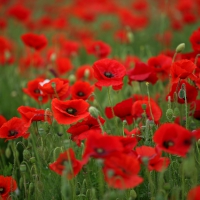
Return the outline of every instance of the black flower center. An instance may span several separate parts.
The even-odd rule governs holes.
[[[80,91],[76,94],[81,97],[85,95],[82,91]]]
[[[174,143],[174,142],[170,140],[169,141],[165,141],[163,142],[163,146],[167,149],[175,144]]]
[[[96,147],[95,152],[101,155],[105,153],[105,150],[101,148],[97,148]]]
[[[40,90],[39,89],[35,89],[34,91],[35,92],[33,93],[40,94]]]
[[[4,192],[4,188],[0,188],[0,194],[3,194]]]
[[[183,143],[185,144],[183,145],[190,146],[191,144],[191,140],[187,139],[186,140],[185,139]]]
[[[195,42],[199,45],[200,45],[200,41]]]
[[[14,130],[10,130],[8,136],[9,137],[16,136],[18,133],[18,131]]]
[[[111,73],[109,72],[104,72],[104,74],[107,78],[111,78],[115,76]]]
[[[75,115],[77,111],[76,109],[72,108],[68,108],[67,107],[66,112],[72,115]]]

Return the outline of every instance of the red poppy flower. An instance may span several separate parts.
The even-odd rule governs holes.
[[[177,82],[180,80],[178,79],[182,79],[191,78],[193,81],[194,79],[195,78],[193,74],[192,74],[196,68],[197,68],[193,62],[189,60],[184,59],[182,60],[177,61],[172,64],[170,72],[172,77],[172,82]]]
[[[83,140],[87,139],[89,134],[91,134],[95,131],[97,134],[102,132],[100,131],[102,131],[98,122],[98,120],[89,115],[87,118],[86,118],[81,122],[79,122],[74,125],[70,126],[70,128],[66,131],[71,134],[71,138],[79,147],[80,145],[82,140]],[[100,123],[103,125],[105,121],[103,118],[99,117]]]
[[[98,59],[102,59],[107,57],[110,53],[111,51],[111,47],[107,44],[105,42],[99,41],[94,41],[96,42],[92,42],[91,44],[89,43],[87,47],[86,48],[86,49],[88,53],[88,54],[92,54],[96,56]]]
[[[47,40],[45,36],[43,35],[39,35],[31,33],[29,33],[22,35],[21,38],[25,45],[26,45],[30,47],[35,49],[36,50],[40,50],[46,46],[47,44]]]
[[[191,110],[195,109],[193,115],[194,118],[200,120],[200,100],[198,100],[194,101],[192,104],[191,102],[190,109]]]
[[[54,78],[50,80],[47,79],[42,82],[40,82],[39,87],[40,90],[45,94],[50,96],[50,98],[60,98],[58,99],[62,100],[66,99],[69,95],[69,81],[64,79],[58,78]]]
[[[84,66],[80,66],[76,71],[76,76],[77,80],[83,79],[82,80],[86,79],[90,80],[94,79],[94,73],[93,68],[89,65],[82,65]]]
[[[115,90],[119,90],[122,88],[123,84],[123,77],[125,76],[126,72],[125,67],[117,61],[116,60],[108,59],[103,59],[94,63],[93,67],[94,71],[94,75],[97,80],[98,80],[95,84],[95,86],[99,88],[101,91],[101,89],[104,85],[105,87],[112,86],[113,89]]]
[[[198,28],[198,29],[194,31],[190,37],[190,41],[193,49],[195,51],[200,52],[200,28]]]
[[[63,49],[64,53],[67,57],[77,55],[80,47],[80,44],[78,42],[74,41],[69,41],[71,40],[67,41],[66,40],[61,44],[62,48],[62,51]]]
[[[158,79],[156,75],[156,73],[153,67],[149,66],[144,63],[138,62],[136,62],[134,68],[128,71],[127,70],[127,74],[129,79],[130,84],[133,81],[137,81],[142,82],[144,81],[149,82],[153,84],[155,84],[156,83]]]
[[[189,191],[187,196],[187,200],[199,200],[200,189],[200,185],[197,186],[193,188]]]
[[[25,93],[36,100],[38,102],[46,103],[48,101],[48,97],[47,94],[43,93],[39,88],[40,88],[40,83],[41,83],[45,80],[42,78],[37,78],[33,80],[28,82],[28,86],[27,88],[23,88],[23,92]]]
[[[72,87],[71,86],[71,91],[72,99],[80,99],[87,100],[89,97],[94,91],[94,86],[91,86],[88,82],[78,81],[77,82],[76,81]]]
[[[48,111],[48,112],[44,110],[40,109],[33,108],[28,106],[20,106],[17,110],[20,114],[22,118],[22,120],[26,123],[30,125],[31,122],[36,121],[49,121],[47,122],[51,123],[52,119],[51,120],[52,114],[52,113]]]
[[[100,158],[104,158],[108,157],[112,154],[116,152],[120,152],[124,151],[124,148],[122,142],[120,141],[120,137],[115,136],[111,136],[99,134],[95,134],[97,133],[95,131],[94,133],[89,135],[86,141],[84,154],[83,155],[83,161],[84,165],[88,161],[89,157]],[[111,144],[113,145],[110,145]]]
[[[126,120],[128,124],[132,124],[133,120],[133,117],[131,113],[131,109],[133,104],[133,99],[131,98],[124,100],[121,102],[117,104],[113,107],[114,115],[118,117],[123,121],[124,120]],[[110,119],[114,117],[112,112],[112,108],[110,107],[106,107],[105,109],[105,113],[107,117],[108,118]]]
[[[164,151],[168,152],[172,154],[176,154],[184,157],[186,155],[190,148],[191,147],[193,134],[188,130],[179,125],[175,124],[166,123],[162,125],[159,128],[155,133],[153,138],[154,142],[158,145],[158,147]]]
[[[148,168],[151,172],[153,170],[157,171],[161,171],[165,168],[167,168],[170,162],[169,158],[163,157],[161,157],[161,152],[156,148],[148,146],[141,146],[136,148],[136,152],[138,156],[140,162],[143,163],[145,158],[146,159],[147,159],[148,164]]]
[[[121,189],[127,189],[132,188],[142,183],[143,179],[136,174],[138,174],[140,170],[140,166],[139,161],[135,158],[131,156],[126,155],[121,153],[118,153],[114,155],[109,157],[105,160],[104,165],[103,171],[104,173],[105,179],[109,186],[114,188]]]
[[[141,138],[140,135],[141,137],[141,132],[139,128],[134,128],[133,130],[129,131],[128,129],[124,129],[124,133],[125,133],[127,137],[133,137],[137,139],[138,141],[142,139]]]
[[[121,43],[129,43],[129,40],[128,35],[126,30],[119,30],[115,33],[114,38]]]
[[[137,139],[134,137],[127,137],[119,136],[119,139],[122,144],[124,148],[123,153],[127,154],[125,155],[131,154],[133,153],[133,149],[137,144]]]
[[[11,198],[9,198],[10,194],[10,193],[14,192],[17,188],[17,184],[16,181],[11,177],[13,176],[9,176],[3,177],[5,176],[0,175],[0,198],[3,200],[7,200]]]
[[[13,117],[13,118],[3,124],[0,129],[0,138],[5,138],[3,139],[10,140],[15,139],[21,137],[25,138],[26,140],[29,136],[29,133],[27,133],[29,127],[27,123],[25,123],[22,119],[15,117]]]
[[[68,72],[73,68],[72,65],[71,61],[67,58],[63,57],[58,57],[56,60],[56,66],[58,72],[60,72],[58,73],[62,75]]]
[[[148,65],[154,67],[156,74],[157,72],[158,77],[160,77],[162,81],[163,80],[164,80],[169,78],[170,67],[171,69],[172,58],[161,54],[160,55],[153,57],[149,58],[148,63]]]
[[[178,103],[183,104],[185,103],[185,97],[181,95],[185,95],[183,93],[183,88],[182,90],[183,84],[185,84],[186,90],[187,103],[190,103],[196,100],[198,93],[197,89],[196,88],[185,81],[183,80],[182,80],[178,83],[174,83],[172,86],[170,93],[167,95],[166,99],[167,101],[169,96],[170,96],[172,103],[174,100],[174,93],[176,92],[178,96]]]
[[[52,108],[54,116],[57,122],[61,124],[71,124],[85,118],[89,115],[89,112],[87,112],[89,105],[87,102],[81,99],[75,100],[61,101],[57,99],[53,99],[52,102]]]
[[[5,117],[2,115],[0,115],[0,127],[7,121]]]
[[[134,56],[127,56],[124,62],[124,67],[125,65],[126,69],[133,69],[135,65],[137,62],[141,62],[141,61],[138,57]]]
[[[82,167],[81,161],[77,160],[75,157],[73,149],[69,148],[71,149],[69,149],[63,153],[61,153],[55,162],[49,165],[49,168],[55,172],[60,175],[62,175],[64,170],[66,169],[67,173],[67,177],[68,179],[72,179],[74,177],[78,174]],[[65,165],[65,164],[70,164],[66,166]],[[71,168],[70,166],[71,164]],[[70,168],[67,168],[68,167]]]
[[[143,107],[142,109],[142,105],[146,105],[146,107],[145,111],[146,115],[149,120],[153,120],[157,123],[160,119],[162,115],[162,111],[160,107],[158,106],[156,102],[151,99],[150,102],[150,107],[149,105],[149,101],[147,100],[139,100],[134,102],[132,106],[132,116],[135,118],[142,117],[142,115],[144,112]],[[152,110],[152,114],[151,116],[151,112]],[[151,105],[151,110],[150,108]],[[153,114],[153,119],[152,117]]]

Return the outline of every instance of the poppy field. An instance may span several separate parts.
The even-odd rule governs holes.
[[[0,0],[0,189],[0,200],[155,200],[200,200],[200,59],[200,0],[170,0],[166,1],[154,0],[47,0],[36,1],[23,0]]]

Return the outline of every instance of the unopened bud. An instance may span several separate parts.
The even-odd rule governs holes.
[[[7,158],[10,158],[11,154],[11,151],[9,147],[7,147],[5,151],[5,154]]]
[[[170,119],[170,122],[173,118],[173,111],[170,107],[170,109],[167,109],[166,114],[166,115],[169,121]]]
[[[30,161],[33,165],[36,161],[36,158],[35,157],[31,157],[30,160]]]
[[[52,53],[50,57],[50,59],[53,63],[55,61],[57,57],[56,53]]]
[[[99,112],[95,107],[91,106],[89,109],[89,112],[91,116],[97,119],[99,116]]]
[[[89,78],[90,74],[89,68],[88,70],[87,68],[84,72],[84,78],[87,79]]]
[[[25,160],[29,160],[31,158],[31,154],[29,150],[25,149],[23,152],[23,159]]]
[[[20,172],[24,173],[24,171],[25,173],[27,168],[25,164],[21,164],[20,167]]]
[[[133,188],[130,192],[130,196],[132,200],[135,200],[137,198],[137,194]]]
[[[185,43],[183,43],[179,44],[176,48],[176,53],[181,53],[185,48]]]
[[[68,78],[71,84],[74,84],[76,82],[76,78],[74,74],[69,75],[69,78]]]
[[[31,182],[29,185],[29,194],[33,194],[34,190],[34,184]]]
[[[180,111],[176,106],[174,109],[174,116],[176,117],[180,116]]]

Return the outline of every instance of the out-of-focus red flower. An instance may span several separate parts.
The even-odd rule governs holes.
[[[157,131],[155,133],[153,139],[160,149],[169,153],[179,155],[184,157],[186,155],[190,148],[192,144],[192,140],[193,136],[191,132],[188,130],[179,125],[175,124],[166,123],[162,125],[161,125]]]
[[[129,43],[129,41],[128,34],[126,30],[119,30],[115,33],[114,38],[121,43]]]
[[[124,62],[124,65],[128,71],[128,69],[133,69],[135,65],[137,62],[141,62],[141,61],[138,57],[134,56],[127,56]]]
[[[18,4],[14,5],[8,9],[10,10],[6,11],[9,13],[7,14],[22,22],[26,21],[30,16],[31,15],[31,11],[27,8],[22,5]]]
[[[31,33],[26,33],[28,34],[23,34],[21,37],[22,40],[26,46],[33,48],[36,50],[40,50],[46,46],[47,44],[47,40],[45,36],[43,35],[39,35]]]
[[[86,79],[90,80],[94,79],[94,73],[93,68],[89,65],[82,65],[84,66],[80,66],[76,71],[76,77],[78,80],[82,79],[82,80]]]
[[[189,60],[183,59],[184,60],[180,60],[173,63],[171,67],[170,73],[172,78],[172,82],[178,82],[180,78],[181,79],[191,78],[193,81],[195,78],[193,74],[194,70],[197,68],[193,62]]]
[[[176,91],[178,99],[177,98],[178,102],[178,103],[183,104],[185,103],[185,96],[183,88],[183,84],[185,84],[186,93],[187,103],[190,103],[196,100],[198,94],[198,90],[196,88],[185,81],[183,80],[179,81],[181,82],[175,83],[173,84],[171,88],[170,93],[167,95],[166,99],[167,101],[169,97],[169,95],[172,102],[174,101],[174,94]]]
[[[7,121],[5,117],[2,115],[0,115],[0,127]]]
[[[169,78],[169,74],[172,62],[172,58],[161,54],[160,55],[153,57],[149,58],[148,63],[149,66],[154,67],[156,74],[157,72],[158,78],[159,76],[161,80],[165,80]]]
[[[52,25],[52,27],[58,30],[64,30],[68,27],[68,23],[67,19],[61,16],[62,17],[57,17],[57,18],[53,20]]]
[[[87,100],[92,93],[93,91],[94,93],[94,86],[92,86],[87,82],[81,81],[77,81],[77,83],[76,81],[72,87],[71,86],[71,91],[72,99],[80,99]]]
[[[136,152],[138,156],[139,161],[142,163],[146,164],[145,162],[149,163],[148,164],[148,168],[151,172],[153,170],[157,171],[161,171],[166,168],[167,168],[170,162],[169,158],[163,157],[161,157],[161,152],[156,148],[148,146],[141,146],[136,148]],[[143,160],[146,159],[145,161]]]
[[[60,98],[58,99],[62,100],[66,99],[69,95],[69,81],[65,79],[58,78],[54,78],[50,80],[47,79],[42,82],[40,82],[39,89],[45,94],[50,96],[50,98]]]
[[[144,0],[138,0],[134,1],[134,3],[132,5],[133,9],[140,12],[147,12],[148,8],[149,8],[148,1]]]
[[[125,133],[127,137],[135,137],[138,141],[141,140],[141,136],[140,138],[141,132],[139,128],[134,128],[133,130],[129,131],[128,129],[124,129],[124,133]]]
[[[122,64],[115,60],[109,59],[103,59],[96,61],[93,66],[94,72],[94,77],[98,80],[95,84],[95,86],[99,88],[101,90],[102,87],[106,87],[111,86],[115,90],[119,90],[122,88],[123,84],[123,77],[125,76],[126,72],[125,68]]]
[[[28,84],[27,88],[23,88],[23,92],[25,93],[34,99],[38,102],[46,103],[48,100],[48,96],[41,91],[40,88],[40,83],[41,83],[46,79],[41,78],[37,78],[33,80],[28,82]]]
[[[128,137],[120,136],[119,139],[122,144],[124,149],[123,152],[124,153],[127,155],[130,155],[128,154],[132,155],[133,153],[133,149],[137,144],[138,141],[137,140],[135,137]]]
[[[127,74],[129,79],[130,84],[133,81],[137,81],[142,82],[144,81],[149,82],[153,84],[155,84],[156,83],[158,79],[156,75],[155,69],[152,67],[147,65],[147,64],[140,62],[141,63],[137,62],[136,63],[134,68],[128,71],[127,70]]]
[[[52,102],[52,108],[54,116],[56,120],[59,124],[71,124],[85,118],[89,115],[89,112],[87,112],[89,105],[87,102],[81,99],[69,100],[64,102],[57,99],[53,99]]]
[[[2,200],[10,200],[11,198],[9,197],[11,192],[14,192],[17,188],[17,184],[15,180],[15,179],[12,178],[12,176],[6,176],[0,175],[0,186],[1,190],[0,192],[0,196]]]
[[[114,115],[118,117],[123,121],[124,120],[126,120],[128,124],[132,124],[133,120],[133,117],[131,113],[131,109],[133,104],[133,99],[131,98],[124,100],[121,102],[117,104],[113,107]],[[112,112],[112,108],[110,107],[106,107],[105,109],[105,113],[108,118],[110,119],[114,117]]]
[[[2,18],[0,18],[0,30],[4,30],[7,26],[7,22],[6,19]]]
[[[29,128],[28,124],[23,121],[22,119],[15,117],[13,117],[2,125],[0,129],[0,138],[5,138],[3,139],[10,140],[15,139],[21,137],[25,138],[26,140],[29,136],[29,133],[27,133],[28,128]]]
[[[198,18],[197,19],[197,15],[194,14],[193,11],[186,11],[188,12],[184,12],[183,15],[183,20],[185,24],[192,24],[196,22]]]
[[[100,134],[101,133],[101,129],[97,119],[96,119],[89,115],[87,118],[86,118],[81,122],[79,122],[74,125],[70,126],[70,128],[66,131],[71,134],[71,138],[79,147],[80,145],[82,140],[83,140],[87,139],[89,134],[93,134],[94,130],[98,135],[98,133]],[[99,120],[102,125],[104,124],[105,120],[103,118],[99,117]]]
[[[191,110],[195,109],[193,115],[194,118],[200,120],[200,100],[198,100],[194,101],[192,104],[191,102],[190,108]]]
[[[198,28],[198,29],[194,31],[190,37],[190,41],[193,49],[195,51],[200,52],[200,28]]]
[[[50,124],[52,121],[52,113],[50,111],[46,111],[42,109],[38,109],[27,106],[19,106],[17,110],[20,114],[22,118],[22,120],[26,123],[30,125],[33,121],[48,121]]]
[[[62,75],[68,72],[73,68],[72,65],[71,61],[67,58],[63,57],[58,57],[56,60],[56,66],[58,72],[60,72],[58,73]]]
[[[90,43],[86,46],[87,53],[90,54],[95,55],[98,59],[102,59],[107,57],[110,53],[111,51],[111,47],[107,44],[105,42],[99,41],[95,41]]]
[[[67,40],[65,41],[61,44],[62,49],[64,52],[64,53],[67,57],[71,56],[78,55],[79,47],[80,49],[80,44],[78,42],[74,41]]]
[[[162,111],[161,109],[154,100],[151,99],[150,101],[150,105],[149,106],[149,101],[147,100],[139,100],[134,102],[132,106],[132,112],[131,110],[133,118],[137,118],[136,119],[139,117],[142,117],[142,115],[144,112],[143,108],[141,107],[144,105],[146,105],[146,109],[145,110],[146,116],[149,120],[153,120],[157,123],[160,119],[162,115]],[[150,107],[151,105],[151,109]]]
[[[63,171],[66,170],[68,179],[72,179],[74,177],[78,174],[82,167],[81,161],[77,160],[75,157],[73,149],[72,150],[71,148],[66,151],[60,154],[56,161],[55,162],[50,164],[49,167],[49,168],[55,172],[60,175],[63,175]],[[66,163],[66,167],[65,165]]]
[[[197,186],[193,188],[189,191],[187,196],[187,200],[199,200],[200,189],[200,185]]]
[[[172,39],[172,32],[168,31],[165,32],[161,34],[156,34],[156,38],[155,39],[163,45],[166,45],[164,46],[169,47],[171,43]]]
[[[140,170],[140,166],[139,161],[135,158],[131,156],[125,155],[127,154],[118,153],[114,155],[109,157],[105,160],[104,165],[103,171],[104,173],[105,179],[109,186],[114,188],[121,189],[125,189],[132,188],[142,183],[143,179],[142,178],[138,176],[138,174]]]

